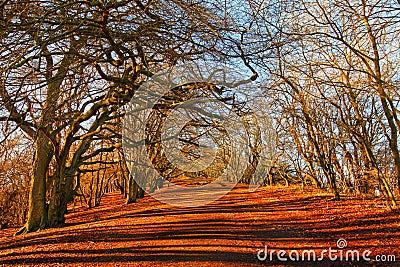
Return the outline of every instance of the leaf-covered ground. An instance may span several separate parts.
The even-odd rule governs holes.
[[[294,265],[311,266],[400,266],[400,217],[398,212],[388,211],[379,199],[368,200],[348,199],[334,202],[329,194],[313,191],[300,191],[295,188],[262,188],[252,193],[248,193],[248,188],[241,185],[219,200],[205,206],[192,208],[178,208],[161,203],[149,196],[133,204],[126,205],[119,194],[109,194],[102,200],[102,206],[88,210],[82,207],[75,208],[67,217],[67,227],[46,230],[22,236],[12,237],[16,229],[0,230],[0,265],[81,266],[282,266]],[[343,254],[350,250],[357,250],[361,253],[366,250],[372,251],[369,262],[364,262],[360,254],[360,262],[347,262],[345,256],[341,262],[337,251],[337,261],[331,261],[325,252],[322,261],[291,261],[286,253],[287,262],[278,261],[276,251],[271,258],[261,261],[257,258],[257,252],[267,246],[268,252],[272,250],[285,250],[295,258],[296,254],[291,250],[298,250],[300,259],[304,250],[315,250],[318,259],[324,249],[337,249],[337,240],[342,238],[347,241],[347,247],[342,248]],[[375,255],[396,255],[397,262],[375,262]]]

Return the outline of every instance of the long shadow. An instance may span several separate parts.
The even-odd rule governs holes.
[[[156,243],[156,245],[142,245],[138,247],[131,247],[104,249],[64,249],[57,247],[50,251],[39,251],[40,255],[63,254],[59,257],[46,257],[32,258],[36,252],[21,252],[17,251],[3,254],[4,259],[0,259],[0,264],[29,264],[108,263],[119,262],[123,263],[148,262],[197,262],[234,263],[242,266],[259,265],[273,266],[283,265],[276,259],[266,262],[257,261],[256,253],[258,248],[251,245],[242,245],[248,250],[240,252],[223,250],[232,250],[238,246],[228,242],[241,240],[287,244],[297,243],[302,249],[322,249],[317,246],[310,246],[311,242],[329,243],[334,244],[339,236],[351,236],[356,234],[360,236],[355,240],[369,239],[362,236],[370,233],[373,226],[389,222],[385,215],[363,216],[353,222],[352,226],[371,228],[365,229],[341,230],[345,225],[326,224],[315,222],[315,218],[302,218],[301,212],[305,212],[317,209],[322,201],[328,201],[329,197],[324,196],[304,197],[288,200],[276,200],[258,204],[248,204],[245,196],[236,193],[228,199],[222,199],[217,202],[202,207],[188,208],[175,208],[161,205],[162,209],[155,206],[146,210],[135,210],[135,205],[125,205],[109,208],[98,208],[107,214],[100,219],[89,218],[82,222],[70,224],[69,227],[53,230],[49,230],[13,239],[3,239],[0,245],[0,250],[13,249],[39,245],[43,246],[63,243],[104,242],[113,246],[118,243],[130,242],[137,243],[142,241]],[[289,262],[293,266],[355,266],[352,262],[332,262],[325,259],[319,263],[307,262]],[[95,226],[85,229],[85,225],[92,223],[100,224],[119,219],[126,219],[128,223],[111,226]],[[374,233],[382,235],[391,233],[393,238],[399,237],[400,229],[380,229]],[[290,216],[285,220],[279,217],[273,218],[276,211],[290,214],[291,210],[301,213]],[[152,219],[148,224],[145,219],[164,218],[172,215],[177,221],[158,222],[154,223]],[[161,241],[184,241],[189,244],[164,246]],[[219,216],[234,213],[249,214],[248,218],[244,216],[237,218],[233,216],[229,218]],[[214,244],[201,243],[207,240],[214,240],[222,249],[215,251],[218,246]],[[147,198],[140,205],[156,204],[156,202]],[[364,262],[361,266],[378,266],[380,265]],[[205,215],[214,215],[214,219],[204,219]],[[299,249],[296,247],[285,247],[285,249]],[[136,223],[135,219],[144,219]],[[389,243],[385,247],[392,248]],[[191,214],[194,217],[184,217]],[[395,217],[396,213],[389,216]],[[90,213],[95,214],[97,210]],[[117,212],[121,214],[112,215]],[[245,252],[250,250],[254,252]]]

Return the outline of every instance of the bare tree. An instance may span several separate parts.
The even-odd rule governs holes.
[[[157,70],[182,58],[191,58],[216,49],[217,44],[224,32],[223,26],[218,31],[213,28],[225,21],[201,4],[192,4],[184,2],[153,2],[145,3],[138,1],[80,2],[66,2],[68,3],[6,1],[1,4],[2,23],[1,38],[2,45],[0,53],[2,57],[1,67],[0,93],[2,108],[1,120],[21,129],[31,138],[35,146],[35,155],[31,182],[29,215],[26,225],[19,233],[34,231],[41,228],[63,224],[67,202],[71,197],[74,178],[81,165],[104,152],[111,152],[120,146],[117,135],[107,130],[106,123],[122,115],[117,109],[130,99],[143,80]],[[91,152],[87,152],[93,141],[105,132],[109,133],[103,138],[113,138],[108,147],[101,147]]]

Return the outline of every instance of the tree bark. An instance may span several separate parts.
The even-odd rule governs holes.
[[[29,196],[29,207],[28,218],[26,224],[15,235],[23,234],[36,231],[40,229],[44,229],[47,225],[47,216],[48,206],[46,202],[46,184],[47,172],[51,159],[53,155],[53,151],[52,146],[43,132],[39,132],[38,136],[36,140],[35,152],[35,156],[33,166],[33,171],[31,180],[31,184]]]
[[[73,178],[74,176],[67,169],[66,171],[64,167],[60,167],[61,171],[55,178],[54,183],[51,194],[49,206],[48,217],[48,227],[55,227],[64,225],[65,221],[65,215],[67,211],[67,206],[72,197]]]
[[[126,200],[126,204],[135,203],[138,196],[138,185],[132,175],[129,175],[129,182],[127,196]]]

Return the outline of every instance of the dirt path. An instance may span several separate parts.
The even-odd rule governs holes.
[[[176,208],[159,202],[148,196],[133,204],[125,205],[119,195],[113,194],[106,196],[101,206],[90,210],[80,208],[67,216],[68,227],[47,230],[19,237],[7,237],[14,229],[0,232],[0,265],[85,266],[265,266],[293,265],[314,266],[323,264],[325,266],[365,266],[369,265],[400,266],[400,217],[398,213],[386,211],[377,200],[362,202],[356,200],[332,201],[329,195],[313,192],[299,194],[295,189],[285,188],[263,188],[253,193],[247,193],[247,188],[239,185],[230,194],[206,206],[194,208]],[[305,250],[315,250],[318,259],[323,249],[337,249],[336,241],[343,237],[347,242],[347,246],[342,250],[371,250],[371,262],[362,261],[356,264],[342,260],[330,261],[326,254],[322,262],[304,261],[279,261],[275,252],[272,258],[261,261],[257,259],[257,251],[263,248],[289,251],[298,250],[300,255]],[[381,264],[373,260],[376,255],[395,255],[398,261]]]

